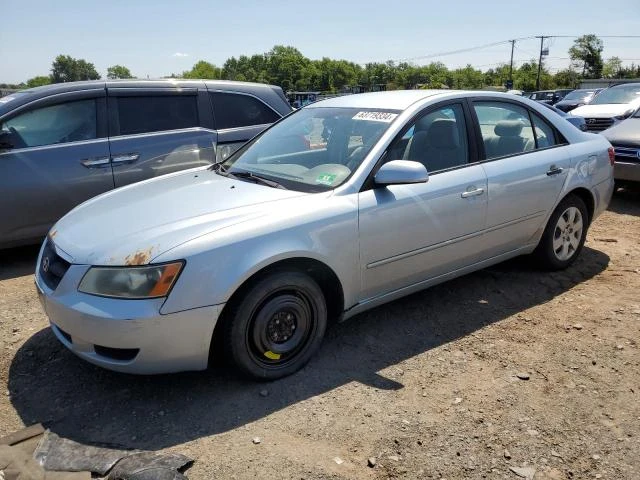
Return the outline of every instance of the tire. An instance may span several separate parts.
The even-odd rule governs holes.
[[[304,366],[318,349],[323,339],[327,324],[327,311],[326,302],[322,291],[315,281],[304,273],[292,269],[273,273],[260,279],[242,291],[239,297],[223,320],[224,354],[240,372],[252,378],[262,380],[275,380],[292,374]]]
[[[548,270],[561,270],[566,268],[575,261],[583,247],[586,237],[589,224],[588,210],[582,199],[575,195],[571,194],[562,200],[551,215],[541,239],[533,255],[540,261],[540,266]]]

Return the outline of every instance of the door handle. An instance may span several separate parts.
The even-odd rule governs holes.
[[[89,158],[81,160],[81,164],[87,168],[103,168],[108,166],[111,160],[109,156],[100,156],[98,157]]]
[[[122,164],[126,164],[135,162],[139,157],[140,155],[137,153],[130,153],[128,154],[121,154],[111,157],[111,162],[116,165]]]
[[[470,187],[471,188],[465,191],[466,192],[461,193],[461,197],[463,198],[467,198],[475,196],[482,195],[484,192],[484,188],[480,188]]]
[[[547,176],[553,176],[561,174],[563,172],[563,168],[558,167],[554,165],[552,165],[548,171],[546,173]]]

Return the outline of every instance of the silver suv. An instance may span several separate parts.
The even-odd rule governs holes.
[[[101,193],[142,180],[224,159],[251,138],[292,110],[280,87],[242,82],[187,80],[126,80],[77,82],[52,85],[21,91],[0,99],[0,248],[36,242],[43,238],[53,223],[78,204]]]

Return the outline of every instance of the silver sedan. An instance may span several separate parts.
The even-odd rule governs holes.
[[[373,93],[340,97],[312,104],[282,119],[222,163],[149,180],[96,197],[73,210],[54,226],[42,247],[36,271],[36,284],[53,331],[63,345],[85,360],[112,370],[142,374],[206,369],[214,345],[245,374],[260,379],[277,379],[300,369],[319,348],[329,319],[344,319],[381,304],[447,280],[522,254],[534,254],[540,265],[549,269],[567,268],[581,252],[589,224],[606,209],[613,190],[613,149],[604,137],[583,133],[536,102],[510,95],[485,92],[416,90]]]

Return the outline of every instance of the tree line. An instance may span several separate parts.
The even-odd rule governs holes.
[[[257,82],[279,85],[283,90],[314,91],[333,93],[358,85],[367,90],[374,86],[383,86],[387,89],[438,88],[475,89],[502,86],[512,77],[513,88],[527,91],[536,90],[539,63],[534,59],[517,67],[510,74],[510,66],[506,63],[482,71],[469,64],[463,68],[449,69],[443,62],[435,62],[422,66],[406,62],[369,63],[361,65],[345,60],[337,60],[326,57],[319,60],[312,60],[306,57],[295,47],[276,45],[267,53],[248,56],[231,57],[220,67],[204,60],[197,61],[191,69],[178,74],[171,74],[168,78],[201,79],[222,79]],[[585,35],[576,39],[568,52],[571,59],[571,66],[552,74],[543,64],[540,73],[540,89],[563,88],[576,88],[583,78],[640,78],[640,65],[625,66],[619,57],[611,57],[605,61],[602,57],[603,41],[594,35]],[[5,88],[24,88],[69,81],[101,79],[92,63],[60,54],[53,62],[50,75],[36,76],[19,85],[0,85]],[[107,79],[134,78],[130,70],[123,65],[112,65],[107,72]]]

